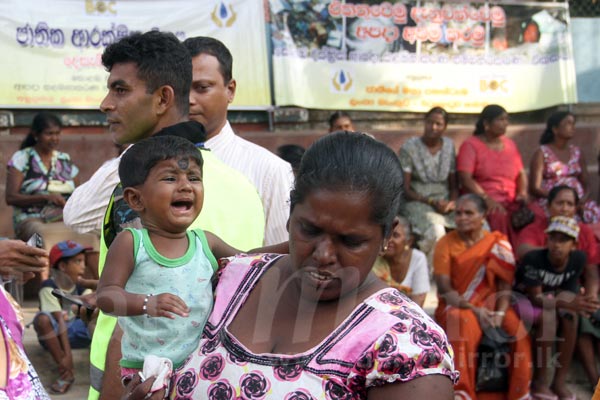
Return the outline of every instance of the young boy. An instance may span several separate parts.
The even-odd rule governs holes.
[[[575,219],[562,216],[557,216],[552,218],[546,231],[547,237],[547,248],[531,251],[525,255],[516,273],[516,291],[527,296],[519,299],[515,307],[525,325],[535,327],[534,353],[535,357],[532,391],[533,398],[572,398],[573,394],[567,389],[565,381],[575,346],[579,313],[591,313],[599,307],[598,301],[580,294],[578,281],[586,263],[586,253],[576,250],[579,231],[579,226]],[[554,340],[560,335],[556,350],[558,354],[554,377],[550,385],[547,381],[548,373],[552,366],[550,362]]]
[[[128,149],[121,159],[119,170],[125,200],[131,209],[139,214],[143,229],[128,228],[117,236],[110,247],[98,289],[97,305],[104,312],[119,316],[119,323],[123,331],[121,365],[124,378],[143,368],[145,354],[169,358],[177,368],[197,345],[213,303],[211,279],[217,267],[216,259],[234,255],[239,252],[211,233],[199,230],[187,231],[189,227],[199,214],[203,205],[202,157],[197,148],[188,140],[174,136],[155,136],[139,142]]]
[[[75,317],[72,308],[73,304],[65,300],[60,300],[52,294],[53,289],[60,289],[70,295],[79,296],[85,295],[91,292],[90,288],[86,288],[81,284],[83,275],[85,271],[85,251],[91,250],[91,247],[84,247],[78,243],[68,240],[57,243],[50,249],[49,262],[51,269],[51,277],[43,282],[39,292],[40,310],[34,318],[33,323],[40,343],[52,356],[58,367],[59,377],[50,388],[53,393],[62,394],[67,392],[74,381],[73,363],[71,349],[88,347],[91,341],[88,329],[83,321]]]

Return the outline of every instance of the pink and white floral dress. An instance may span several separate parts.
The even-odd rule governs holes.
[[[303,353],[291,355],[265,353],[254,354],[228,332],[228,327],[260,278],[282,255],[260,254],[239,256],[232,259],[222,272],[216,292],[216,300],[198,348],[175,373],[170,399],[268,399],[291,400],[328,399],[366,399],[368,388],[398,381],[405,382],[424,375],[443,374],[456,382],[459,374],[454,370],[452,349],[442,329],[418,306],[397,290],[388,288],[375,293],[358,305],[338,327],[318,345]]]
[[[576,145],[569,145],[570,157],[567,163],[562,162],[551,149],[551,148],[545,145],[541,145],[540,148],[542,152],[544,161],[541,187],[545,190],[550,191],[554,186],[561,185],[566,185],[574,189],[577,193],[580,199],[585,195],[583,187],[579,179],[582,169],[580,162],[581,150]],[[596,202],[592,200],[588,200],[583,205],[583,223],[595,223],[600,222],[600,208]],[[547,211],[547,200],[543,198],[538,200],[541,207]]]

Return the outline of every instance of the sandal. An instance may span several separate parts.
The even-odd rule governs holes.
[[[53,394],[63,394],[67,393],[71,386],[74,382],[76,378],[72,378],[68,380],[64,380],[64,379],[59,378],[51,385],[50,390]]]

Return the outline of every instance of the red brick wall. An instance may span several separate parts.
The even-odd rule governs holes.
[[[70,154],[75,163],[80,169],[80,182],[86,181],[102,163],[117,154],[109,135],[104,133],[104,127],[87,127],[83,128],[71,127],[63,130],[60,149]],[[280,145],[292,143],[306,147],[324,133],[315,131],[280,131],[272,132],[260,130],[250,126],[239,126],[234,128],[244,137],[273,151]],[[596,199],[598,194],[598,170],[597,157],[600,146],[600,128],[594,125],[579,123],[573,143],[581,147],[588,166],[592,198]],[[531,156],[538,146],[538,139],[545,126],[539,125],[511,125],[507,134],[516,142],[521,152],[524,163],[528,167]],[[4,200],[6,176],[6,168],[0,168],[0,236],[12,236],[12,208],[6,205]],[[399,131],[373,131],[374,135],[397,151],[408,137],[421,134],[423,128],[410,128]],[[10,135],[0,136],[0,161],[5,165],[19,145],[24,136],[23,130],[14,130]],[[473,126],[449,126],[447,135],[455,141],[457,149],[465,138],[472,134]]]

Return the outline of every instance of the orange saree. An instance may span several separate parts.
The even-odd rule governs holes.
[[[460,372],[460,379],[455,387],[456,399],[506,399],[513,400],[529,398],[529,394],[532,368],[530,336],[514,311],[510,306],[506,313],[502,328],[516,339],[511,345],[512,352],[509,367],[510,382],[506,393],[484,393],[475,391],[477,364],[477,349],[483,333],[477,318],[471,310],[447,306],[443,298],[439,295],[439,304],[434,316],[446,332],[455,352],[455,366]],[[483,239],[468,249],[455,230],[442,238],[437,244],[434,255],[434,274],[449,276],[454,289],[476,307],[485,307],[491,310],[495,309],[497,289],[497,280],[502,280],[512,285],[515,269],[514,259],[511,247],[504,235],[498,232],[485,233]]]

